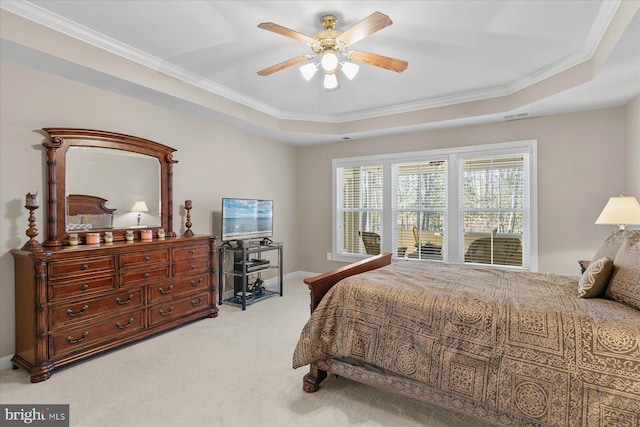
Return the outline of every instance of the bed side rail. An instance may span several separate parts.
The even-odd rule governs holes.
[[[383,253],[339,268],[316,276],[304,279],[310,290],[311,304],[310,303],[311,312],[313,312],[320,302],[323,296],[328,292],[331,287],[344,278],[357,274],[372,270],[391,264],[392,253]]]

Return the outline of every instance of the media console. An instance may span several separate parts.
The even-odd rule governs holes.
[[[241,306],[243,311],[249,305],[260,300],[277,295],[283,296],[283,271],[282,267],[283,247],[282,243],[272,243],[265,246],[263,241],[239,246],[233,246],[227,243],[221,246],[218,253],[219,259],[218,277],[219,283],[219,304],[227,303]],[[266,290],[261,274],[272,269],[278,269],[277,279],[278,283],[278,291]],[[233,292],[232,296],[225,298],[224,293],[225,289],[225,279],[233,281]],[[262,258],[262,253],[277,250],[277,263],[273,263],[268,259]],[[230,259],[225,262],[226,257]]]

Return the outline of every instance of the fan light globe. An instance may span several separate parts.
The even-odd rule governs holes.
[[[308,64],[301,66],[299,69],[304,78],[307,82],[314,76],[317,70],[318,69],[316,64],[312,63],[308,63]]]
[[[321,64],[326,73],[331,73],[337,69],[338,63],[338,58],[334,51],[329,50],[325,52],[322,56],[321,60]]]
[[[338,87],[338,82],[337,75],[334,73],[326,73],[324,79],[324,87],[326,90],[330,90],[337,89]]]
[[[359,70],[359,66],[353,63],[349,62],[343,62],[341,66],[341,70],[349,80],[353,80],[354,76],[355,77]]]

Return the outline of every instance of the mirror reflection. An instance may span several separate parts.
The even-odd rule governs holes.
[[[66,231],[83,231],[97,229],[141,228],[161,226],[161,170],[158,159],[150,156],[108,148],[75,146],[70,146],[66,154],[66,199],[67,206]],[[96,211],[95,206],[101,207]]]

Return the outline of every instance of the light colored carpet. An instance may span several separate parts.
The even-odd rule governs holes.
[[[24,370],[0,370],[0,403],[47,404],[70,404],[70,426],[275,426],[410,426],[451,427],[484,425],[480,421],[404,397],[372,388],[343,378],[330,377],[322,383],[320,391],[309,395],[302,390],[302,378],[308,368],[292,370],[292,354],[300,332],[309,314],[308,290],[301,277],[290,277],[285,280],[283,297],[273,297],[256,303],[243,312],[239,308],[229,305],[221,305],[219,318],[201,320],[167,333],[54,372],[50,380],[32,385]]]

